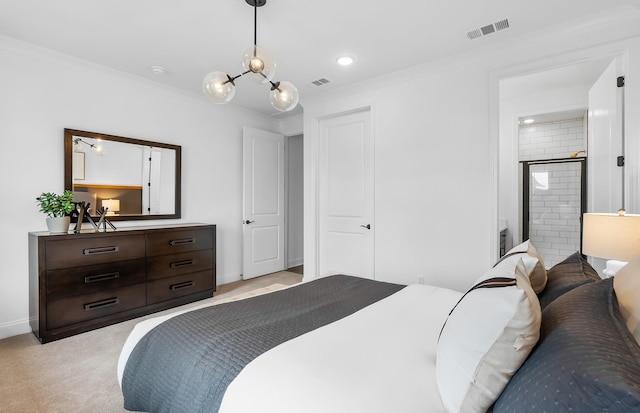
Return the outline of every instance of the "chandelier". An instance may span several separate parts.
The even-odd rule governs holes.
[[[285,81],[273,81],[276,67],[275,59],[263,48],[257,45],[257,8],[265,5],[267,0],[245,0],[247,4],[254,7],[254,40],[253,45],[245,49],[242,59],[243,72],[235,76],[231,76],[223,72],[215,71],[208,73],[203,80],[203,93],[208,99],[217,104],[225,104],[232,100],[235,94],[235,80],[243,76],[255,82],[271,85],[269,100],[272,106],[279,111],[284,112],[292,110],[298,104],[299,96],[297,89],[292,83]]]

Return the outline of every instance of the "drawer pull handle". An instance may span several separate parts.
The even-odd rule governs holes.
[[[188,282],[183,282],[178,284],[170,285],[170,290],[174,291],[195,286],[195,282],[193,281],[186,281]]]
[[[86,304],[84,306],[84,310],[87,311],[103,308],[111,306],[116,305],[119,303],[119,299],[116,297],[104,300]]]
[[[188,238],[186,239],[175,240],[171,240],[170,239],[169,244],[173,246],[189,244],[195,244],[195,242],[196,242],[194,238]]]
[[[188,259],[190,260],[187,260],[175,262],[170,263],[170,268],[179,268],[189,266],[194,264],[194,260],[192,259]]]
[[[92,255],[106,254],[111,253],[115,253],[119,251],[119,247],[117,246],[108,246],[110,247],[106,247],[88,248],[83,250],[83,254],[87,256]]]
[[[85,276],[84,279],[85,284],[115,279],[120,277],[118,276],[120,276],[119,272],[111,272],[113,273],[109,273],[92,275]]]

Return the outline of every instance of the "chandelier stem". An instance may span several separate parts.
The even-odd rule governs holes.
[[[258,1],[256,0],[254,3],[254,51],[254,57],[258,56],[257,55],[257,7]]]

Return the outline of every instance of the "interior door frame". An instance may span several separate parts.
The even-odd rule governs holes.
[[[573,51],[554,56],[545,57],[505,68],[491,71],[489,77],[489,113],[490,123],[489,127],[491,163],[492,172],[491,177],[491,230],[489,236],[491,260],[497,259],[499,252],[499,216],[506,215],[517,217],[521,210],[520,204],[510,205],[505,209],[501,202],[501,192],[513,193],[515,197],[520,191],[518,187],[519,179],[515,179],[507,186],[501,185],[500,176],[505,174],[516,176],[518,172],[517,151],[517,114],[513,119],[512,133],[501,133],[501,108],[500,84],[503,80],[556,69],[564,66],[602,59],[621,59],[622,72],[629,73],[628,67],[629,53],[628,49],[617,44],[607,44]],[[630,179],[625,181],[626,187],[627,201],[631,208],[635,207],[639,191],[631,191]],[[549,107],[537,109],[537,113],[547,113],[575,109],[578,107]],[[504,146],[513,158],[513,166],[506,169],[500,159],[505,151]],[[634,149],[627,140],[625,144],[625,152]],[[625,168],[626,177],[632,176],[631,168]],[[628,120],[625,120],[623,126],[629,135]],[[624,94],[624,104],[627,108],[628,93]],[[514,241],[522,238],[522,234],[515,234]],[[515,142],[515,146],[509,149],[507,142]],[[515,228],[519,231],[522,225],[516,224]],[[529,111],[520,115],[530,115],[534,114]]]
[[[315,104],[305,104],[304,137],[304,209],[304,274],[303,281],[308,281],[317,278],[319,271],[319,246],[318,237],[320,228],[319,211],[320,207],[319,192],[319,164],[320,160],[319,147],[320,123],[323,119],[361,111],[369,111],[371,132],[375,143],[375,113],[376,108],[375,101],[366,96],[358,96],[339,101],[331,102],[331,105]]]
[[[369,199],[364,199],[364,216],[359,227],[365,227],[366,231],[354,226],[352,231],[348,231],[345,227],[341,226],[339,233],[362,234],[363,246],[358,251],[369,251],[371,255],[369,260],[360,261],[361,269],[358,273],[351,273],[344,269],[339,269],[340,273],[363,276],[369,278],[375,279],[375,231],[376,227],[375,220],[375,143],[372,128],[372,121],[369,108],[361,108],[363,109],[339,114],[321,119],[319,123],[319,145],[318,184],[319,192],[318,203],[319,207],[318,222],[318,275],[322,276],[334,273],[326,270],[322,271],[328,260],[327,250],[329,230],[329,208],[327,203],[328,199],[321,195],[332,185],[328,185],[329,179],[328,173],[329,169],[325,169],[329,161],[328,137],[325,133],[330,129],[342,126],[358,124],[364,121],[366,125],[363,135],[367,138],[368,144],[363,145],[364,155],[367,159],[363,164],[364,168],[363,172],[365,193],[369,195]],[[367,158],[366,151],[367,147],[370,151]],[[366,259],[366,254],[361,257]]]
[[[288,206],[286,201],[287,181],[287,150],[286,152],[287,138],[283,134],[256,128],[245,126],[243,128],[243,172],[242,233],[242,252],[242,278],[245,279],[253,278],[273,272],[286,270],[287,258],[287,222]],[[281,265],[274,266],[270,266],[264,263],[262,264],[270,269],[264,273],[264,268],[254,272],[256,265],[249,267],[248,264],[253,254],[248,252],[253,250],[248,239],[248,233],[253,228],[249,225],[254,222],[254,216],[249,205],[247,197],[248,191],[252,191],[253,185],[247,186],[248,180],[246,162],[249,148],[246,146],[247,142],[247,137],[254,133],[270,135],[270,138],[277,138],[282,140],[282,149],[278,151],[278,155],[281,159],[280,167],[278,171],[281,181],[278,182],[279,191],[281,186],[281,192],[278,197],[278,203],[281,209],[279,215],[282,222],[279,232],[282,239],[279,243],[280,256],[278,260],[272,260],[273,264],[282,260]],[[273,215],[267,217],[268,221]],[[248,272],[248,267],[253,270]]]

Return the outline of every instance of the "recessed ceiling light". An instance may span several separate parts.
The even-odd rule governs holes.
[[[531,124],[531,123],[535,122],[535,120],[531,118],[527,118],[529,119],[525,119],[524,118],[523,123],[527,124]]]
[[[351,65],[354,61],[354,57],[345,55],[338,58],[337,59],[337,63],[342,66],[347,66]]]
[[[155,65],[150,67],[151,72],[158,75],[162,75],[162,74],[166,73],[166,68],[159,66],[158,66]]]

